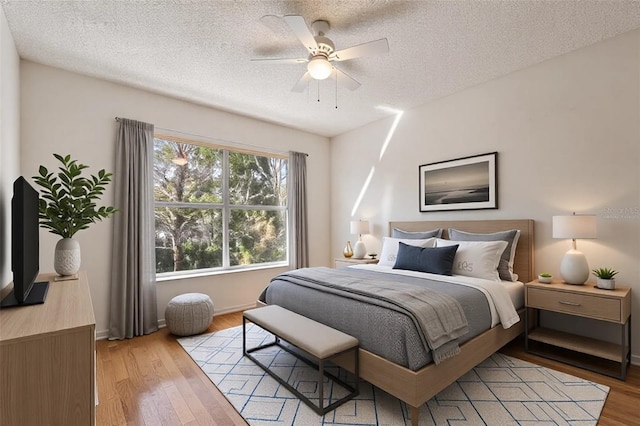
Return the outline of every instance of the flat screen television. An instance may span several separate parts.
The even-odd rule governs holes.
[[[39,271],[39,214],[38,210],[39,198],[38,193],[22,176],[14,181],[13,196],[11,203],[11,264],[13,275],[13,289],[0,303],[1,308],[20,306],[24,306],[44,303],[47,294],[49,282],[36,282]]]

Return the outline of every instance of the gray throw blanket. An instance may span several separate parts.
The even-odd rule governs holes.
[[[305,282],[371,298],[369,303],[391,308],[410,317],[419,331],[424,347],[431,350],[433,361],[437,364],[446,359],[461,353],[456,339],[468,333],[468,324],[462,308],[458,302],[453,298],[430,289],[404,283],[399,280],[382,278],[372,281],[346,269],[334,269],[322,267],[293,270],[278,276],[277,280],[287,280],[303,286]]]

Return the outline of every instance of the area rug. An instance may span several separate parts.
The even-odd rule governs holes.
[[[609,391],[608,387],[500,354],[496,353],[420,407],[420,425],[595,425],[600,414]],[[318,415],[254,363],[242,355],[242,326],[213,333],[177,339],[181,345],[250,425],[410,425],[409,408],[396,398],[364,381],[360,382],[360,395],[324,416]],[[317,373],[289,353],[277,347],[270,347],[253,354],[312,400],[316,389]],[[252,324],[247,324],[247,348],[273,341],[273,335]],[[324,386],[330,400],[338,400],[346,391],[336,384],[327,380]],[[341,378],[351,380],[342,373]]]

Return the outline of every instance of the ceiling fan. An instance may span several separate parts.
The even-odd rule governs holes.
[[[310,29],[307,25],[303,17],[296,15],[287,15],[282,18],[306,48],[309,54],[307,58],[278,58],[252,59],[252,61],[275,63],[285,63],[292,64],[307,63],[307,71],[293,87],[291,91],[302,92],[306,87],[311,79],[322,80],[330,77],[335,79],[349,89],[354,90],[359,87],[360,83],[336,67],[334,62],[338,62],[366,56],[372,56],[389,52],[388,40],[385,38],[365,43],[336,51],[333,41],[325,35],[330,27],[328,22],[324,20],[318,20],[313,22]]]

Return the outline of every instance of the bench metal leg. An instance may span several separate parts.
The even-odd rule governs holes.
[[[324,360],[320,360],[318,364],[318,382],[319,402],[319,406],[320,410],[323,410],[324,406],[323,390],[324,378]]]
[[[355,385],[351,386],[336,376],[325,370],[325,359],[319,359],[301,349],[296,348],[316,362],[315,364],[289,348],[281,344],[282,339],[276,335],[274,342],[265,344],[248,349],[246,347],[246,318],[243,316],[243,354],[295,395],[318,414],[323,415],[341,405],[359,394],[359,345],[334,355],[335,356],[351,351],[354,351],[355,371]],[[317,405],[290,384],[278,376],[265,365],[256,359],[251,353],[272,346],[277,346],[286,351],[305,363],[318,370],[318,382],[319,404]],[[349,394],[339,400],[334,402],[326,407],[324,407],[324,393],[323,378],[326,376],[349,391]]]
[[[252,352],[269,347],[276,345],[281,346],[280,343],[280,339],[276,335],[274,342],[270,343],[267,343],[247,350],[246,345],[246,319],[247,318],[243,317],[243,353],[246,357],[251,352]]]

